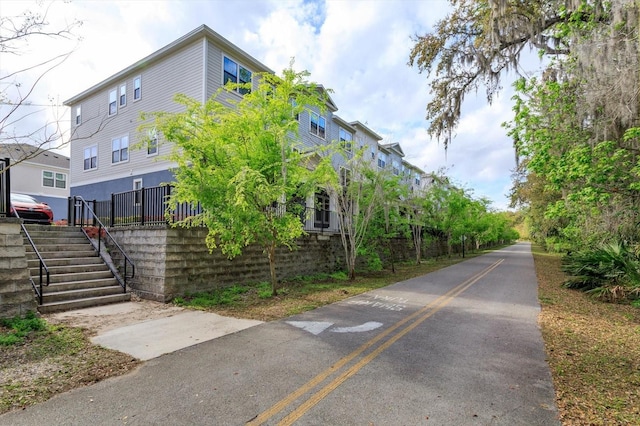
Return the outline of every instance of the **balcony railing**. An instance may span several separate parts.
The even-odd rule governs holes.
[[[172,207],[167,214],[167,202],[173,188],[170,184],[156,187],[145,188],[112,194],[111,199],[102,201],[92,200],[85,200],[97,217],[106,227],[131,226],[148,226],[172,224],[203,212],[201,206],[187,203],[178,204]],[[315,208],[302,206],[300,217],[306,232],[317,233],[335,233],[339,232],[337,216],[335,212],[326,210],[316,210]],[[94,219],[83,217],[83,210],[75,208],[75,203],[70,202],[69,217],[69,224],[89,223]],[[300,210],[300,204],[296,207]]]

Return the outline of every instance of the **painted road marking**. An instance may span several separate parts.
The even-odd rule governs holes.
[[[291,425],[326,396],[398,340],[448,304],[455,298],[500,265],[505,259],[501,259],[447,292],[419,310],[405,318],[368,341],[350,354],[340,360],[313,378],[295,391],[291,393],[268,409],[249,421],[246,425],[261,425],[291,404],[296,400],[323,382],[332,375],[339,371],[351,361],[363,353],[381,340],[413,320],[413,322],[400,331],[368,355],[363,358],[332,381],[319,390],[278,423],[280,425]]]
[[[330,327],[334,324],[330,322],[323,322],[301,321],[286,321],[286,323],[311,333],[315,335],[319,334],[329,327]]]
[[[379,328],[384,324],[374,321],[370,321],[358,326],[348,327],[338,327],[330,330],[331,332],[338,333],[342,333],[363,332],[370,331]]]

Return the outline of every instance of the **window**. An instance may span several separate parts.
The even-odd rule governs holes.
[[[138,76],[134,78],[133,83],[133,97],[134,101],[141,99],[141,76]]]
[[[293,113],[294,113],[296,121],[299,121],[299,113],[295,112],[296,108],[297,108],[297,104],[296,100],[292,98],[290,101],[293,109],[294,109]]]
[[[316,192],[315,197],[314,227],[319,228],[328,228],[330,224],[330,200],[328,194],[323,190]]]
[[[224,61],[223,84],[227,84],[228,82],[241,84],[252,83],[252,72],[225,56]],[[235,90],[241,94],[245,94],[250,92],[250,89],[246,88],[240,88]]]
[[[339,138],[341,146],[344,147],[345,150],[350,153],[352,152],[352,134],[341,127],[339,130]]]
[[[66,174],[62,173],[55,173],[55,187],[61,189],[65,189],[66,187]]]
[[[311,133],[324,139],[325,138],[326,122],[324,117],[320,116],[314,112],[310,112],[310,133]]]
[[[120,87],[119,105],[122,107],[127,105],[126,104],[127,100],[126,99],[126,84],[122,84]]]
[[[399,164],[397,160],[393,160],[392,163],[392,171],[394,175],[398,176],[400,171],[399,168]]]
[[[134,199],[134,204],[139,205],[141,200],[143,184],[142,186],[142,179],[135,179],[134,178],[133,183]]]
[[[414,181],[416,185],[420,185],[421,181],[421,177],[419,173],[415,173],[414,180]]]
[[[117,91],[116,89],[112,89],[109,93],[108,116],[109,115],[115,115],[117,112]]]
[[[112,164],[128,161],[128,150],[129,146],[128,141],[128,136],[123,136],[119,138],[112,139]]]
[[[50,171],[44,171],[42,172],[43,178],[43,186],[48,187],[54,187],[54,173]]]
[[[149,131],[148,135],[147,150],[147,155],[156,155],[158,152],[158,133],[156,128],[154,128]]]
[[[84,170],[89,170],[97,168],[97,146],[93,146],[84,149]]]
[[[351,179],[351,170],[350,170],[346,168],[342,167],[340,169],[340,183],[344,190],[346,191],[350,183]]]
[[[75,124],[77,125],[81,124],[81,106],[77,106],[76,108],[75,117]]]
[[[384,152],[379,152],[378,157],[378,167],[381,168],[385,168],[387,159],[386,154],[382,153]]]

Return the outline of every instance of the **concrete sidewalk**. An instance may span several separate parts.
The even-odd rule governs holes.
[[[131,355],[143,361],[245,329],[262,323],[262,321],[232,318],[202,311],[195,311],[149,301],[127,302],[53,314],[47,317],[57,322],[61,322],[71,325],[89,328],[97,334],[90,339],[93,343]]]

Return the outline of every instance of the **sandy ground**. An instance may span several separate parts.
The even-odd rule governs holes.
[[[91,335],[97,335],[113,329],[154,319],[170,317],[177,314],[185,311],[185,309],[173,305],[141,299],[132,294],[132,300],[127,302],[63,312],[42,315],[44,319],[51,324],[62,324],[75,327],[80,327],[88,329]]]

